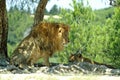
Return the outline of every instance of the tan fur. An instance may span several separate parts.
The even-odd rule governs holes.
[[[37,62],[40,58],[44,58],[44,64],[47,66],[51,65],[49,63],[49,57],[53,55],[56,51],[59,51],[63,49],[64,45],[68,43],[69,41],[68,36],[69,30],[69,26],[64,24],[56,23],[52,23],[42,22],[37,25],[38,26],[33,27],[33,28],[28,36],[22,40],[22,41],[18,46],[13,53],[13,54],[11,58],[11,64],[18,65],[20,67],[25,66],[32,65]]]
[[[89,62],[93,64],[95,63],[89,59],[84,57],[80,54],[71,54],[69,58],[69,62]]]
[[[93,61],[88,58],[83,57],[82,54],[71,54],[69,58],[69,62],[88,62],[92,64],[103,65],[104,65],[110,68],[116,68],[111,65],[106,64]]]

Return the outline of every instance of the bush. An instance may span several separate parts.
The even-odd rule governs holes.
[[[9,24],[8,39],[8,54],[11,55],[11,54],[15,48],[20,42],[24,37],[24,33],[27,29],[31,27],[33,22],[33,18],[31,18],[29,14],[26,12],[20,11],[16,9],[13,10],[8,12],[8,20]]]
[[[66,10],[62,9],[61,11],[61,15],[59,15],[63,18],[58,22],[60,22],[71,25],[70,26],[70,42],[67,47],[66,47],[64,51],[60,52],[61,53],[57,55],[60,57],[59,62],[66,63],[68,62],[68,57],[69,57],[71,53],[76,53],[76,51],[80,50],[82,52],[83,56],[87,57],[98,62],[103,63],[111,64],[111,59],[112,61],[110,54],[111,50],[110,46],[112,34],[114,30],[112,26],[109,22],[112,20],[109,18],[111,20],[107,20],[107,23],[103,24],[99,22],[101,24],[96,24],[96,15],[88,5],[88,7],[84,7],[82,3],[77,3],[76,0],[73,0],[73,5],[72,3],[73,10]]]

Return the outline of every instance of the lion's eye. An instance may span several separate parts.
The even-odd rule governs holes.
[[[63,30],[59,30],[59,33],[63,32],[61,31]]]
[[[62,33],[62,28],[59,28],[58,32],[61,33]]]

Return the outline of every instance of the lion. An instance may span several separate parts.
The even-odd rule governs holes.
[[[71,54],[69,58],[69,62],[88,62],[92,64],[103,65],[107,66],[109,68],[116,68],[111,65],[106,64],[97,62],[89,59],[90,58],[86,58],[81,55],[83,54]]]
[[[11,57],[10,63],[17,66],[22,67],[20,68],[27,66],[31,66],[35,64],[33,63],[35,63],[41,58],[45,59],[44,60],[44,65],[46,66],[50,66],[49,60],[49,56],[50,58],[55,52],[63,50],[65,45],[69,42],[69,37],[68,39],[69,31],[69,26],[65,24],[59,23],[54,23],[44,22],[40,22],[38,25],[34,26],[29,35],[25,37],[13,52],[12,56]]]

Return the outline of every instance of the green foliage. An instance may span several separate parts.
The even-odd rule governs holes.
[[[49,12],[49,14],[56,15],[59,13],[59,9],[58,9],[57,5],[54,5]]]
[[[73,0],[73,3],[71,4],[72,10],[61,9],[60,12],[60,14],[56,13],[62,18],[58,19],[53,19],[52,15],[47,21],[52,22],[59,22],[67,24],[71,25],[70,26],[70,32],[69,34],[70,42],[65,49],[61,52],[57,52],[60,53],[55,55],[49,60],[52,62],[57,62],[66,63],[68,62],[68,58],[71,54],[72,53],[76,53],[76,51],[80,50],[84,56],[101,63],[104,63],[113,65],[119,68],[120,64],[120,35],[120,8],[118,7],[115,8],[115,10],[114,12],[114,8],[110,8],[99,10],[97,10],[93,11],[90,7],[90,6],[85,7],[83,4],[82,0],[79,1],[81,2],[76,2],[76,0]],[[20,11],[19,12],[17,8],[14,8],[10,10],[8,14],[9,24],[8,46],[9,55],[11,55],[11,53],[19,42],[23,39],[23,35],[26,30],[31,26],[33,22],[33,17],[32,19],[28,13],[29,12]]]
[[[94,29],[95,26],[90,25],[93,23],[91,22],[95,20],[95,14],[93,13],[91,8],[89,7],[84,7],[83,4],[79,3],[78,3],[74,0],[73,1],[73,5],[72,3],[73,10],[67,10],[67,11],[63,9],[62,9],[61,13],[62,11],[61,15],[62,17],[61,22],[63,22],[69,24],[71,28],[69,29],[71,29],[70,32],[70,43],[69,43],[67,48],[65,49],[66,55],[65,53],[60,55],[65,56],[67,56],[71,54],[71,53],[75,53],[76,51],[81,50],[83,54],[87,55],[88,53],[88,55],[95,54],[95,52],[93,53],[94,50],[90,50],[90,48],[89,50],[90,46],[94,45],[93,37],[94,38],[95,38],[94,36],[96,35],[94,31],[91,30]],[[68,59],[64,59],[62,60],[66,60]],[[94,33],[91,33],[92,32]]]
[[[33,18],[30,17],[30,14],[26,13],[28,12],[19,11],[16,7],[11,9],[10,10],[8,13],[8,20],[9,24],[8,39],[8,52],[10,56],[12,52],[22,39],[23,39],[24,33],[27,29],[28,28],[30,28],[31,27],[33,22]]]
[[[95,19],[97,25],[98,23],[100,26],[100,23],[103,23],[103,26],[106,22],[106,19],[112,18],[112,17],[114,14],[114,8],[112,7],[107,8],[98,10],[93,11],[95,12],[96,15],[97,13],[96,17],[96,21]]]
[[[112,43],[111,45],[112,39],[114,36],[114,27],[111,25],[114,25],[110,22],[113,22],[111,18],[112,18],[113,14],[114,16],[113,8],[106,9],[99,11],[101,10],[96,11],[92,11],[92,10],[89,6],[87,7],[83,7],[85,6],[81,3],[77,3],[76,0],[73,0],[73,5],[72,3],[73,10],[68,10],[62,9],[61,11],[61,15],[59,15],[63,18],[58,21],[70,25],[70,42],[67,47],[66,47],[64,51],[63,51],[59,54],[58,55],[60,59],[59,60],[60,62],[67,63],[68,61],[68,57],[69,57],[71,53],[76,53],[76,51],[80,50],[82,52],[83,56],[85,56],[91,59],[101,63],[105,63],[113,65],[115,64],[111,63],[114,60],[110,57],[114,56],[112,54],[113,51],[114,53],[114,49],[113,49],[109,46],[113,45],[111,46],[115,45]],[[105,14],[101,14],[102,11],[106,13]],[[102,18],[101,19],[97,17],[101,17],[102,15]],[[108,15],[110,14],[111,16]]]
[[[115,10],[115,15],[114,15],[112,20],[113,24],[113,28],[114,30],[112,34],[110,47],[111,49],[111,53],[110,51],[111,55],[111,60],[112,58],[111,62],[115,64],[114,65],[120,68],[119,65],[120,67],[120,61],[119,63],[120,59],[120,8],[118,7],[116,7]]]

